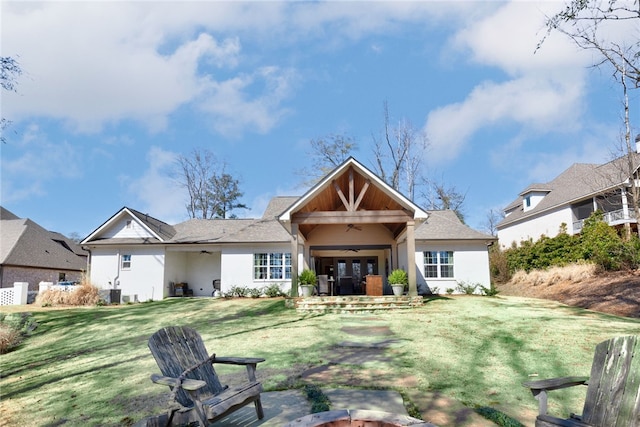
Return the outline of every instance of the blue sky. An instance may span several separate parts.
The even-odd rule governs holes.
[[[382,132],[384,102],[388,103],[391,126],[407,119],[430,139],[422,164],[423,174],[467,194],[463,210],[469,226],[483,229],[489,209],[502,209],[530,183],[549,181],[574,162],[608,162],[622,130],[620,92],[607,69],[589,68],[595,59],[558,34],[552,35],[538,52],[533,51],[544,34],[544,17],[562,9],[563,2],[432,2],[166,2],[162,1],[44,2],[2,2],[1,55],[17,57],[24,71],[16,93],[2,93],[2,116],[13,121],[1,150],[1,205],[19,216],[30,218],[50,230],[86,236],[125,205],[173,224],[187,219],[184,193],[168,176],[177,155],[188,155],[194,148],[211,150],[241,182],[244,203],[251,208],[240,216],[259,217],[272,196],[304,194],[299,170],[309,166],[310,140],[339,133],[354,137],[360,148],[353,156],[373,170],[373,136]],[[637,32],[617,26],[613,37],[637,37]]]

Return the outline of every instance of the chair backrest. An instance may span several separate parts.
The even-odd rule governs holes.
[[[318,291],[321,295],[322,293],[326,294],[329,293],[328,276],[329,275],[318,275]]]
[[[163,328],[154,333],[148,341],[148,345],[161,371],[164,376],[177,378],[186,370],[200,363],[209,357],[201,337],[194,329],[187,327],[172,326]],[[205,363],[186,375],[186,378],[206,381],[207,385],[198,391],[198,399],[204,399],[221,392],[223,388],[211,363]],[[176,395],[176,399],[181,405],[188,407],[193,405],[192,401],[181,388]]]
[[[617,427],[640,426],[640,349],[639,336],[617,337],[601,343],[596,347],[582,417],[584,422],[596,426]]]

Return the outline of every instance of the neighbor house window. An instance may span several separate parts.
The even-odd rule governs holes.
[[[129,254],[123,254],[122,257],[121,268],[124,269],[130,269],[131,267],[131,255]]]
[[[279,279],[291,279],[291,257],[290,253],[254,253],[254,280]]]
[[[424,251],[424,274],[426,278],[454,278],[454,260],[452,251]]]

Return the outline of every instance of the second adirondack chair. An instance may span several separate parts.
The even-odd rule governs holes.
[[[535,422],[535,427],[550,427],[554,426],[577,427],[589,426],[596,427],[640,427],[640,336],[627,336],[613,338],[597,345],[589,377],[569,377],[527,382],[522,385],[529,388],[539,402],[539,414]],[[547,414],[547,392],[577,385],[588,385],[582,416],[571,415],[568,419],[557,418]]]

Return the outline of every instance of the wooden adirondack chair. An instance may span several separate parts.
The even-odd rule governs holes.
[[[264,418],[260,395],[262,387],[255,377],[256,364],[266,360],[261,358],[250,358],[209,356],[200,335],[193,328],[172,326],[161,329],[152,335],[147,343],[163,375],[153,374],[150,379],[155,383],[172,387],[172,395],[177,403],[182,415],[174,420],[177,425],[185,421],[184,412],[188,413],[187,419],[198,421],[205,426],[252,402],[254,403],[258,419]],[[246,366],[248,381],[239,386],[230,388],[222,385],[213,367],[214,363]],[[168,417],[171,425],[173,413]]]
[[[568,427],[577,426],[610,427],[640,427],[640,336],[615,337],[596,346],[590,377],[569,377],[527,382],[522,385],[531,389],[532,393],[539,401],[539,414],[535,422],[536,427],[564,426]],[[553,417],[547,414],[547,392],[553,390],[569,387],[577,385],[588,385],[582,416],[571,415],[568,419],[561,419]]]

